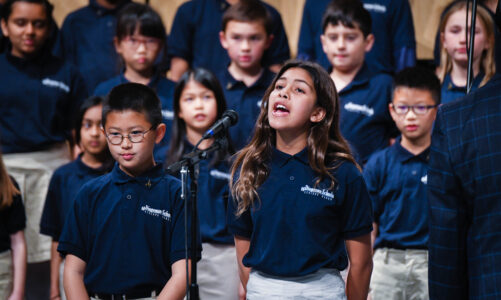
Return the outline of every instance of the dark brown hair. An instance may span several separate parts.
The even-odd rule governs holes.
[[[262,22],[267,34],[270,35],[272,31],[273,22],[270,14],[267,8],[260,1],[256,0],[241,0],[239,3],[232,5],[227,9],[223,15],[222,22],[222,31],[225,31],[228,23],[231,21],[246,22]]]
[[[318,64],[310,62],[296,60],[292,60],[285,63],[264,95],[261,105],[261,111],[257,121],[254,136],[248,145],[238,152],[231,171],[232,179],[230,183],[233,197],[238,203],[237,215],[241,214],[250,207],[254,205],[255,200],[258,196],[257,190],[263,183],[269,175],[268,163],[276,140],[275,130],[269,125],[268,116],[268,104],[270,95],[274,89],[277,81],[286,71],[292,68],[300,68],[308,72],[311,77],[317,97],[316,105],[325,109],[325,117],[319,123],[312,123],[307,139],[307,146],[309,165],[319,176],[315,184],[319,184],[324,178],[330,178],[332,189],[335,184],[335,179],[332,173],[344,160],[356,164],[347,142],[341,134],[339,121],[340,117],[339,100],[334,84],[328,73]]]

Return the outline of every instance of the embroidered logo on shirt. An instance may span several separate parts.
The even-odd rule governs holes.
[[[349,110],[347,111],[354,112],[364,114],[370,117],[374,115],[374,109],[367,106],[368,105],[363,105],[357,104],[350,102],[349,102],[344,105],[344,109]]]
[[[166,210],[156,209],[152,208],[147,205],[145,205],[141,207],[141,211],[145,212],[145,213],[156,217],[160,217],[168,221],[172,220],[171,219],[171,214]]]
[[[210,173],[211,176],[218,179],[230,180],[231,175],[227,173],[222,172],[218,170],[211,170]]]
[[[168,120],[173,120],[174,116],[174,112],[173,111],[165,110],[161,110],[163,118],[167,119]]]
[[[262,102],[262,100],[260,100],[257,102],[257,105],[260,109]]]
[[[375,3],[365,3],[364,6],[365,9],[369,11],[372,11],[380,13],[386,13],[386,9],[387,10],[385,6]]]
[[[427,183],[427,175],[425,175],[421,178],[421,182],[426,185]]]
[[[46,78],[42,80],[42,84],[46,86],[51,87],[58,88],[68,93],[70,92],[70,89],[65,83],[47,78]]]
[[[308,195],[319,196],[323,198],[324,199],[331,201],[334,199],[334,194],[325,189],[321,189],[313,188],[308,185],[304,185],[306,186],[301,187],[301,192]]]

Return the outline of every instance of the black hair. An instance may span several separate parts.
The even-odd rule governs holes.
[[[166,165],[168,165],[176,162],[181,158],[184,153],[184,139],[186,135],[186,124],[184,120],[178,117],[180,110],[180,103],[181,95],[186,85],[192,80],[202,85],[213,92],[217,103],[217,115],[216,120],[220,119],[226,108],[226,103],[223,90],[218,80],[214,74],[208,70],[202,68],[198,68],[193,70],[189,70],[182,75],[175,88],[174,95],[174,101],[173,105],[174,109],[174,118],[172,126],[171,140],[169,146],[169,150],[167,154]],[[228,150],[218,150],[211,164],[228,158],[228,156],[234,152],[231,145]]]
[[[433,71],[422,67],[410,67],[404,69],[396,74],[394,80],[394,90],[400,87],[415,88],[415,89],[426,90],[430,92],[436,105],[441,103],[441,85],[440,81]]]
[[[328,5],[323,15],[322,22],[322,31],[324,32],[329,24],[335,26],[341,23],[344,26],[351,28],[359,28],[365,37],[372,33],[372,19],[370,14],[364,7],[362,2],[358,0],[333,0]]]
[[[166,41],[166,32],[165,27],[159,14],[152,8],[148,5],[132,2],[123,7],[119,12],[117,16],[116,34],[115,35],[119,41],[128,36],[133,35],[137,28],[141,35],[157,38],[163,41]]]
[[[8,19],[12,12],[12,7],[14,3],[19,2],[25,2],[29,3],[40,4],[44,6],[47,17],[48,25],[52,24],[51,23],[50,20],[52,19],[53,5],[47,0],[7,0],[7,1],[3,6],[1,12],[1,17],[6,23]]]
[[[222,20],[222,31],[225,31],[227,25],[230,21],[245,22],[262,22],[266,32],[269,36],[272,33],[273,21],[270,13],[266,7],[260,1],[254,0],[241,0],[236,4],[232,5],[227,9],[223,15]]]
[[[162,122],[161,103],[154,90],[147,86],[137,83],[126,83],[117,86],[112,89],[103,102],[102,121],[103,128],[105,127],[107,115],[113,111],[121,112],[126,110],[130,110],[141,113],[144,113],[147,119],[155,129]]]

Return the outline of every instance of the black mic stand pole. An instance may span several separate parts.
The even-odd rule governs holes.
[[[474,44],[475,32],[476,22],[477,0],[473,0],[472,11],[470,30],[470,38],[468,52],[468,57],[467,80],[467,94],[469,94],[471,90],[472,86],[473,76],[473,62]],[[467,1],[467,9],[468,7],[470,1]],[[466,23],[466,25],[466,30],[468,27]]]
[[[190,286],[187,290],[187,300],[199,300],[199,291],[197,281],[197,264],[198,236],[198,223],[197,200],[197,195],[198,165],[201,160],[207,159],[208,154],[217,150],[227,148],[228,142],[225,134],[214,137],[214,142],[209,148],[202,150],[198,149],[197,147],[203,139],[198,142],[193,151],[183,156],[182,160],[169,166],[167,169],[169,173],[174,174],[180,170],[182,185],[182,190],[181,197],[184,201],[185,213],[185,241],[186,257],[188,258],[187,252],[188,246],[187,232],[188,230],[188,210],[191,214],[191,226],[190,230],[191,236],[191,247],[190,251],[191,255],[191,284],[189,278],[188,262],[186,266],[187,282]],[[190,187],[188,187],[188,176],[190,176],[191,182]],[[188,196],[189,189],[189,198]]]

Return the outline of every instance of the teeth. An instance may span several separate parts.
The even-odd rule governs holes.
[[[276,105],[276,109],[281,109],[286,110],[286,107],[284,105],[278,104]]]

